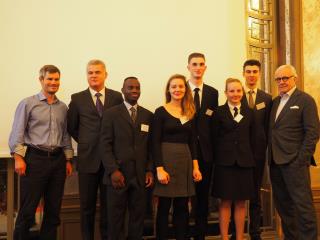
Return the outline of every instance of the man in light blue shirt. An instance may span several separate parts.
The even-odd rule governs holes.
[[[15,240],[29,239],[29,230],[33,223],[34,216],[41,197],[44,197],[44,216],[40,231],[40,239],[56,239],[57,233],[57,227],[60,222],[59,216],[64,187],[65,177],[71,174],[72,170],[71,160],[73,156],[73,151],[70,137],[67,131],[66,115],[67,111],[67,106],[62,102],[55,95],[59,88],[60,82],[60,72],[58,68],[52,65],[45,65],[40,70],[40,74],[39,78],[42,88],[41,92],[25,99],[20,102],[16,110],[12,131],[10,135],[9,142],[10,151],[15,161],[15,171],[20,177],[20,207],[15,226],[14,237]]]

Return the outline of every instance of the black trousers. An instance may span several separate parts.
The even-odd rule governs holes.
[[[189,214],[188,209],[188,202],[189,198],[187,197],[167,198],[169,197],[159,197],[158,202],[157,214],[156,219],[156,240],[164,240],[168,239],[168,223],[169,211],[171,207],[171,204],[173,204],[173,224],[175,231],[175,239],[179,240],[183,240],[187,239],[188,233]]]
[[[104,168],[102,163],[97,173],[86,173],[80,172],[78,173],[79,183],[80,205],[81,224],[82,240],[94,240],[95,218],[96,206],[98,191],[99,188],[100,204],[100,234],[102,240],[108,240],[107,229],[108,226],[107,221],[107,199],[106,186],[103,182]]]
[[[46,156],[39,154],[40,153],[29,148],[25,158],[27,166],[25,176],[21,176],[20,181],[20,207],[15,225],[14,236],[15,240],[29,240],[29,230],[32,226],[34,222],[34,217],[36,210],[42,196],[44,199],[44,213],[40,231],[40,240],[56,240],[57,236],[57,228],[60,223],[60,217],[59,217],[64,188],[66,173],[66,160],[63,152],[61,151],[57,155],[51,156]]]
[[[107,205],[108,209],[108,222],[112,223],[112,227],[108,228],[108,233],[109,240],[116,240],[125,239],[123,229],[125,229],[124,224],[128,224],[127,228],[128,232],[127,240],[141,240],[143,236],[144,221],[146,210],[146,191],[145,186],[140,186],[136,178],[130,180],[126,180],[126,187],[119,189],[115,189],[112,185],[108,185],[107,188],[108,201]],[[128,209],[129,218],[128,222],[125,221],[126,213]]]
[[[254,196],[249,202],[249,213],[250,219],[249,232],[252,240],[258,239],[261,239],[260,234],[261,236],[261,218],[262,214],[261,199],[261,192],[260,192],[264,170],[266,158],[264,157],[265,158],[256,159],[256,167],[255,167],[253,172],[254,176]]]
[[[270,166],[270,175],[273,191],[273,195],[276,208],[280,216],[283,230],[285,236],[285,240],[295,239],[298,240],[317,240],[317,220],[312,196],[311,187],[309,167],[304,163],[299,163],[295,160],[294,162],[282,165],[277,165],[273,163]]]
[[[210,186],[212,174],[212,169],[213,167],[212,162],[208,162],[204,161],[201,152],[200,148],[198,148],[198,152],[199,156],[198,158],[199,168],[202,175],[202,181],[199,182],[195,184],[196,189],[196,193],[195,200],[193,204],[195,208],[195,217],[196,229],[197,239],[204,239],[207,232],[207,226],[208,210],[209,198]]]

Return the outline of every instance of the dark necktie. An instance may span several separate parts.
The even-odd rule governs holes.
[[[195,88],[194,91],[194,102],[197,114],[198,113],[200,112],[200,101],[199,90],[200,90],[199,88]]]
[[[252,110],[254,107],[254,103],[253,96],[254,92],[255,91],[251,90],[248,92],[249,96],[249,106]]]
[[[131,114],[131,118],[133,122],[134,123],[135,123],[137,115],[136,109],[133,107],[130,108]]]
[[[234,119],[238,114],[238,108],[236,107],[233,108],[234,112]]]
[[[103,105],[100,99],[100,98],[102,95],[102,94],[98,92],[94,95],[97,97],[96,104],[96,108],[98,112],[100,117],[102,117],[103,111]]]

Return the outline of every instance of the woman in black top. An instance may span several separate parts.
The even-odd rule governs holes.
[[[237,79],[229,78],[226,82],[226,87],[225,92],[227,99],[226,104],[219,106],[214,116],[213,128],[214,150],[215,157],[214,158],[215,167],[214,171],[213,196],[221,199],[219,210],[219,214],[220,232],[223,240],[228,240],[228,229],[231,212],[231,204],[234,203],[234,219],[236,226],[236,236],[237,240],[243,239],[245,216],[245,200],[249,200],[252,196],[254,187],[253,184],[253,172],[254,162],[251,147],[251,130],[253,117],[252,110],[247,107],[241,105],[241,99],[243,95],[243,88],[241,82]]]
[[[199,168],[197,160],[194,129],[192,120],[195,113],[195,109],[189,87],[183,75],[173,75],[168,81],[166,88],[166,104],[156,109],[154,116],[153,129],[153,159],[154,157],[157,173],[157,179],[154,191],[154,195],[158,196],[158,205],[156,223],[156,231],[157,239],[168,239],[168,216],[171,205],[173,202],[173,224],[175,228],[176,239],[183,240],[187,238],[189,216],[188,215],[188,198],[195,194],[194,181],[200,181],[202,177]]]

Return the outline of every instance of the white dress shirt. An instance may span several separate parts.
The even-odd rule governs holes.
[[[189,79],[188,83],[190,87],[192,94],[192,95],[194,99],[194,94],[195,94],[194,90],[195,88],[199,88],[199,92],[198,90],[199,96],[200,106],[201,106],[203,91],[203,83],[200,85],[198,86],[194,85]]]
[[[289,91],[281,96],[281,99],[279,105],[277,109],[276,116],[275,120],[277,120],[278,117],[285,105],[288,101],[291,96],[295,90],[296,88],[296,86],[294,87]]]
[[[94,104],[95,105],[96,105],[97,97],[94,95],[98,92],[96,91],[89,87],[89,90],[91,94]],[[102,87],[104,88],[100,91],[99,92],[101,94],[100,99],[103,105],[104,105],[105,99],[105,87]]]

